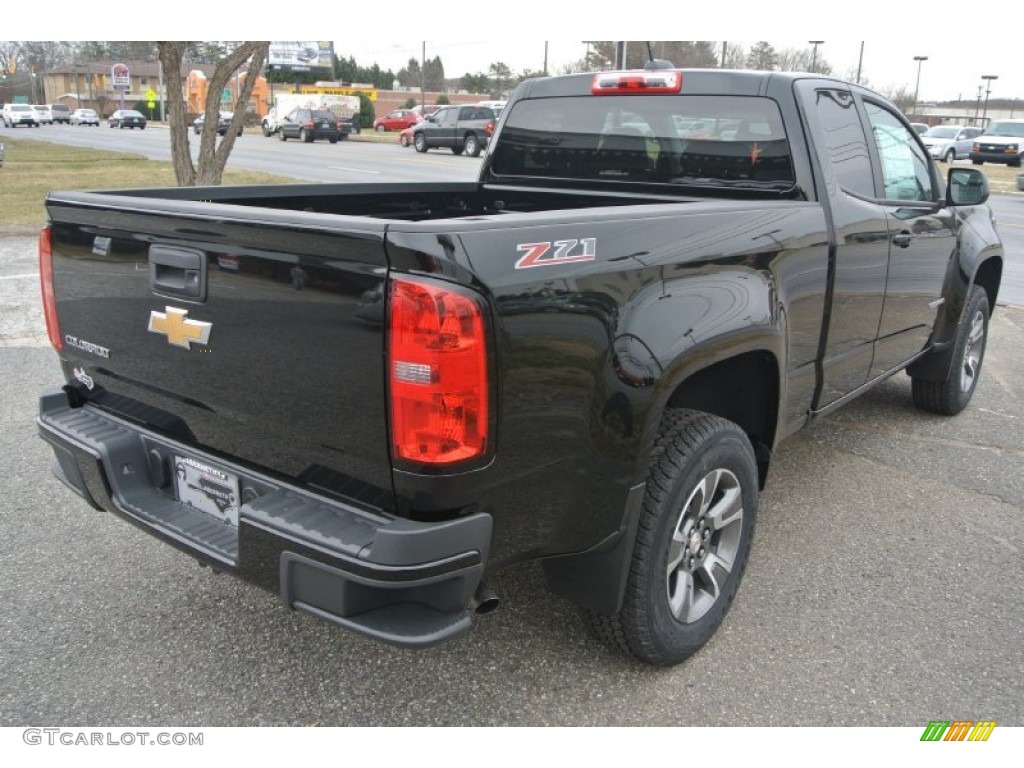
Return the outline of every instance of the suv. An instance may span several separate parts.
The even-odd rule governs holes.
[[[67,106],[63,104],[50,104],[50,109],[54,123],[60,123],[69,124],[70,122],[71,112]]]
[[[1021,167],[1024,150],[1024,120],[1018,119],[994,120],[976,139],[970,151],[970,158],[973,164],[980,165],[986,162],[1005,164],[1011,167]]]
[[[32,105],[32,109],[36,112],[37,118],[40,124],[53,124],[54,120],[52,113],[48,105]]]
[[[283,118],[279,126],[278,133],[280,140],[284,141],[289,138],[297,138],[308,143],[312,142],[316,139],[328,139],[330,143],[337,143],[342,134],[342,130],[337,117],[330,109],[295,108]]]
[[[937,125],[930,128],[921,137],[922,141],[932,158],[949,163],[956,159],[965,159],[969,157],[974,140],[983,131],[979,127],[956,125]]]
[[[8,127],[12,128],[21,125],[36,127],[40,125],[37,114],[31,105],[25,104],[6,104],[3,108],[2,116],[4,124]]]

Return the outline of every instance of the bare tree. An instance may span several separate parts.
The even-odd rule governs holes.
[[[178,186],[219,185],[237,134],[244,124],[246,108],[254,86],[265,65],[269,50],[269,41],[244,41],[217,63],[215,71],[208,81],[206,103],[197,164],[193,165],[189,148],[187,117],[182,90],[181,70],[182,58],[188,43],[177,41],[157,43],[160,60],[166,77],[168,117],[170,126],[172,157]],[[221,94],[232,76],[243,66],[247,66],[247,76],[237,95],[233,118],[219,145],[217,139]]]

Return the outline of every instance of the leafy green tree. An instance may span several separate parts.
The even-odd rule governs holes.
[[[449,97],[444,93],[440,93],[436,101],[436,105],[449,105],[450,103]]]
[[[414,58],[410,58],[407,66],[402,68],[397,74],[397,78],[402,87],[419,88],[421,84],[421,69],[420,62]]]
[[[489,66],[488,73],[488,77],[491,86],[489,90],[490,95],[495,98],[500,98],[515,82],[510,68],[502,62],[494,62]]]
[[[489,93],[491,89],[491,82],[486,73],[479,72],[475,74],[466,73],[461,77],[461,88],[470,93]]]
[[[439,56],[435,56],[434,59],[426,61],[423,69],[425,89],[431,91],[442,91],[444,88],[444,66]]]

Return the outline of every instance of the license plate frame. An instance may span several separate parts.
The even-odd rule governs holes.
[[[175,492],[178,501],[215,519],[237,528],[240,502],[239,479],[237,475],[190,456],[176,454],[174,458]]]

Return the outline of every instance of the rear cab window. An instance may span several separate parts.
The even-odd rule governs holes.
[[[726,95],[583,95],[520,100],[508,108],[503,133],[493,151],[491,171],[496,177],[559,178],[638,182],[676,187],[762,189],[776,191],[794,189],[796,181],[790,146],[777,103],[767,97]]]

